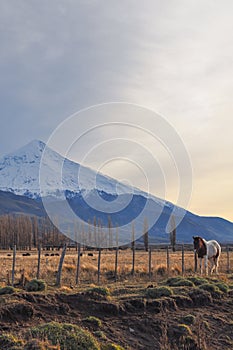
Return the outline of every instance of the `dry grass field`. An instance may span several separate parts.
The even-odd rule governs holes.
[[[181,251],[173,252],[169,250],[169,272],[167,269],[167,251],[162,249],[152,251],[151,258],[151,276],[149,279],[149,253],[141,250],[136,250],[135,255],[135,262],[134,275],[131,274],[132,270],[132,252],[130,248],[126,250],[119,250],[117,274],[118,276],[117,280],[122,281],[156,281],[164,277],[182,275],[182,255]],[[89,284],[97,282],[98,260],[98,251],[83,251],[80,260],[80,267],[79,284]],[[35,278],[37,273],[37,264],[38,260],[37,251],[30,251],[31,256],[22,256],[26,252],[17,251],[16,257],[15,274],[15,283],[19,281],[23,272],[27,279]],[[47,285],[53,285],[56,280],[56,276],[61,252],[55,251],[41,251],[41,257],[40,278],[46,281]],[[100,283],[115,283],[115,251],[102,250],[101,254],[100,277]],[[75,249],[67,250],[62,271],[62,285],[67,287],[71,286],[75,286],[75,280],[77,264],[77,252]],[[7,284],[11,281],[12,265],[12,251],[0,251],[0,262],[1,266],[0,275],[0,282],[2,285]],[[224,276],[228,270],[229,266],[233,268],[233,252],[229,251],[229,257],[227,260],[227,252],[223,250],[220,260],[219,274]],[[184,274],[186,276],[194,274],[194,255],[192,251],[184,251],[184,265],[185,269]]]

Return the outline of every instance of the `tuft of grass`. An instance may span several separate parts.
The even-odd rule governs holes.
[[[103,331],[98,330],[98,331],[93,332],[93,334],[97,337],[102,340],[106,340],[107,338]]]
[[[93,287],[89,289],[88,288],[87,293],[91,295],[92,294],[104,296],[110,296],[110,292],[109,288],[105,287]]]
[[[208,280],[206,278],[195,276],[197,277],[188,277],[187,279],[191,281],[195,286],[200,286],[200,285],[208,283]]]
[[[160,265],[156,270],[157,274],[161,276],[165,276],[167,273],[167,267],[164,265]]]
[[[10,286],[8,286],[0,288],[0,295],[13,294],[15,291],[14,287]]]
[[[94,316],[90,316],[82,320],[85,322],[97,328],[101,328],[102,326],[102,321],[98,318]]]
[[[124,350],[124,348],[118,345],[113,343],[108,343],[110,344],[105,344],[101,346],[101,350]]]
[[[207,291],[211,293],[211,294],[214,293],[218,293],[220,292],[219,288],[215,285],[210,283],[205,283],[207,284],[203,284],[199,286],[199,289],[202,289]]]
[[[61,286],[59,290],[60,292],[66,294],[70,293],[70,292],[74,289],[68,286]]]
[[[171,268],[171,273],[174,275],[181,275],[182,271],[180,267],[176,265]]]
[[[159,287],[146,289],[145,294],[146,297],[149,298],[159,298],[164,296],[168,297],[172,295],[173,294],[173,290],[169,287],[165,286],[161,286]]]
[[[13,349],[18,350],[22,349],[23,345],[23,344],[22,340],[20,340],[11,334],[9,333],[2,333],[0,336],[0,349]]]
[[[194,315],[190,314],[186,315],[182,318],[182,323],[187,325],[191,325],[195,323],[196,317]]]
[[[167,285],[176,287],[183,286],[193,287],[194,286],[193,282],[188,279],[178,276],[176,277],[172,277],[167,279],[166,283]]]
[[[68,273],[72,273],[76,270],[76,266],[72,264],[64,264],[63,267],[63,269],[67,271]]]
[[[83,330],[80,326],[65,323],[51,322],[49,323],[43,324],[36,327],[31,328],[30,332],[33,337],[38,338],[42,340],[48,340],[54,345],[59,345],[61,350],[100,350],[100,346],[96,340],[91,334],[91,333],[86,330]]]
[[[227,284],[222,282],[218,282],[217,284],[216,282],[216,286],[220,289],[219,290],[224,293],[228,293],[229,289],[228,285]]]
[[[61,348],[58,346],[54,346],[50,344],[49,343],[48,341],[44,342],[37,339],[31,339],[33,340],[29,340],[25,345],[23,349],[26,350],[58,350]]]
[[[192,335],[192,332],[190,328],[187,324],[181,323],[183,324],[178,324],[176,327],[177,331],[181,334],[180,335],[184,336],[188,336]]]
[[[46,284],[43,280],[33,279],[27,283],[25,287],[26,291],[31,292],[44,291],[46,288]]]

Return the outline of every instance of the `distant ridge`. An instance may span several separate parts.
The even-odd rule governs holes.
[[[39,216],[37,217],[45,216],[46,214],[41,201],[36,201],[32,199],[25,196],[15,195],[14,193],[8,192],[0,191],[0,215],[9,214],[20,214],[32,216]]]

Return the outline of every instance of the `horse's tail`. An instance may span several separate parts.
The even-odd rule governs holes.
[[[217,251],[215,256],[214,259],[215,264],[218,268],[218,263],[221,252],[221,248],[218,244],[216,247]]]
[[[220,249],[217,245],[217,251],[215,257],[217,260],[219,258],[220,254]]]

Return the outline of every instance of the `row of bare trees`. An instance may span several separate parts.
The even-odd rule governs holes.
[[[0,217],[0,249],[11,249],[15,244],[17,247],[17,249],[24,250],[30,250],[34,248],[38,247],[39,243],[42,247],[49,247],[53,248],[58,246],[58,244],[62,246],[67,240],[50,221],[48,218],[28,217],[30,216],[22,215],[17,216],[11,215],[4,215]]]
[[[62,247],[65,243],[69,245],[69,239],[60,232],[51,222],[48,218],[44,218],[32,217],[24,215],[4,215],[0,217],[0,249],[12,249],[15,244],[19,250],[29,250],[36,248],[40,245],[43,248],[52,249]],[[77,231],[81,230],[81,236],[87,236],[87,247],[92,241],[96,243],[97,238],[101,236],[100,232],[101,230],[101,223],[94,218],[92,231],[89,224],[88,232],[85,233],[81,227]],[[149,249],[149,230],[146,218],[144,221],[144,232],[143,237],[144,247],[147,252]],[[108,227],[108,237],[109,247],[114,246],[113,241],[113,233],[111,221],[109,218]],[[173,228],[170,237],[171,246],[175,249],[176,239],[175,223],[173,222]],[[132,231],[131,246],[132,250],[135,250],[135,234],[134,223],[132,223]],[[82,237],[82,242],[86,241]],[[119,244],[115,242],[117,246]]]

